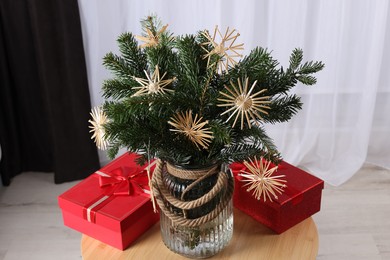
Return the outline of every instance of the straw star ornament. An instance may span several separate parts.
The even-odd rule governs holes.
[[[244,161],[244,165],[249,169],[249,172],[244,171],[239,175],[244,178],[242,181],[247,183],[243,186],[248,186],[247,191],[249,192],[253,190],[253,194],[255,198],[259,200],[263,197],[265,202],[268,198],[272,203],[272,198],[276,199],[278,198],[277,193],[281,194],[283,190],[286,186],[287,181],[282,179],[285,175],[272,176],[277,170],[278,166],[270,167],[271,162],[263,162],[263,157],[258,160],[256,158],[253,162],[250,158],[250,162]]]
[[[216,54],[220,56],[217,66],[217,71],[222,72],[223,70],[228,71],[229,66],[233,66],[238,62],[234,59],[236,58],[244,56],[237,51],[243,50],[243,44],[234,44],[240,34],[234,29],[230,31],[228,26],[224,35],[223,36],[221,32],[218,28],[216,25],[212,37],[207,30],[201,34],[209,41],[202,43],[201,47],[208,53],[202,57],[208,59],[207,66],[209,67],[211,66],[210,62],[212,55]],[[211,50],[210,50],[202,46],[211,46]]]
[[[174,129],[170,129],[170,131],[182,133],[190,139],[196,146],[200,151],[200,147],[207,149],[213,137],[210,128],[204,126],[209,123],[207,120],[202,122],[202,116],[198,120],[198,115],[196,114],[194,119],[192,116],[192,110],[184,112],[186,113],[180,112],[175,115],[176,116],[171,117],[171,121],[167,122],[174,127]]]
[[[232,112],[226,121],[226,122],[232,119],[234,115],[236,115],[232,127],[234,127],[239,117],[241,118],[241,122],[240,126],[242,130],[244,126],[244,121],[245,119],[250,129],[251,127],[251,119],[255,121],[263,119],[259,113],[268,114],[268,112],[264,109],[271,109],[266,104],[272,103],[269,100],[271,96],[258,96],[264,93],[267,89],[263,89],[260,91],[252,94],[253,90],[256,85],[257,81],[254,82],[248,92],[249,81],[246,77],[243,87],[241,81],[237,78],[238,85],[238,89],[231,80],[230,84],[233,90],[225,85],[225,89],[226,89],[228,93],[221,91],[220,90],[220,94],[224,97],[218,99],[221,103],[216,106],[223,107],[232,107],[227,110],[220,115],[223,115]]]
[[[169,25],[165,25],[158,31],[154,34],[149,28],[146,28],[146,35],[144,36],[135,36],[135,38],[143,42],[145,42],[139,46],[139,48],[152,47],[154,47],[158,45],[161,35],[165,32],[168,26]]]
[[[97,147],[102,150],[106,150],[109,144],[105,137],[105,133],[104,126],[108,121],[107,115],[104,112],[101,108],[102,107],[94,107],[91,112],[90,114],[93,120],[89,120],[88,122],[92,125],[88,127],[92,129],[89,131],[93,133],[91,139],[94,139],[94,143],[95,142]]]
[[[139,90],[137,92],[132,95],[134,96],[138,96],[144,94],[155,94],[168,92],[172,92],[174,90],[164,88],[175,80],[175,78],[170,79],[166,79],[164,80],[165,75],[166,77],[166,71],[160,78],[160,73],[158,65],[156,65],[154,71],[150,76],[147,71],[144,71],[146,78],[147,79],[143,78],[134,77],[132,78],[140,84],[139,88],[138,86],[133,88]]]

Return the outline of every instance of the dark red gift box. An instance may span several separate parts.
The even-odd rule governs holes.
[[[154,213],[150,195],[146,166],[140,166],[135,163],[136,154],[125,153],[121,156],[59,196],[58,199],[59,205],[62,210],[64,224],[69,227],[119,249],[123,250],[127,247],[155,223],[159,220],[159,214]]]
[[[291,165],[286,162],[282,161],[274,175],[285,175],[284,179],[287,181],[287,186],[282,194],[278,194],[278,198],[271,201],[262,199],[258,201],[251,193],[247,191],[247,187],[243,187],[244,183],[239,173],[243,170],[248,171],[245,165],[238,163],[234,163],[230,166],[233,172],[235,179],[235,189],[233,197],[234,206],[261,223],[273,230],[279,234],[309,217],[320,210],[321,199],[321,195],[324,184],[322,180],[298,168]]]

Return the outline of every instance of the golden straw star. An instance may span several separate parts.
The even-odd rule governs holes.
[[[210,35],[208,31],[203,32],[202,35],[207,38],[208,41],[201,44],[201,47],[208,53],[203,57],[208,59],[207,67],[211,67],[210,61],[211,57],[215,54],[220,56],[216,69],[220,72],[224,71],[222,70],[228,71],[229,66],[233,66],[238,62],[233,58],[242,57],[243,55],[237,52],[240,50],[243,50],[243,43],[234,45],[236,40],[240,34],[237,32],[235,35],[236,30],[234,29],[230,31],[228,27],[224,35],[222,35],[217,25],[214,30],[213,36]],[[202,45],[210,46],[209,45],[213,46],[211,50],[209,50]]]
[[[166,72],[164,73],[162,77],[160,77],[160,74],[158,65],[156,65],[154,71],[152,75],[149,75],[146,70],[144,72],[146,76],[146,79],[142,78],[134,77],[132,78],[137,81],[141,86],[137,87],[134,87],[134,89],[139,89],[135,94],[134,92],[133,96],[138,96],[144,94],[155,94],[168,92],[172,92],[174,90],[164,88],[175,80],[175,78],[171,79],[169,79],[163,80],[164,76],[165,78]]]
[[[244,123],[244,118],[245,118],[249,128],[251,128],[251,124],[250,119],[255,121],[262,118],[259,113],[269,114],[263,109],[270,109],[270,107],[265,105],[270,103],[269,98],[271,96],[265,96],[257,97],[261,94],[267,90],[262,88],[262,90],[253,94],[251,93],[256,85],[257,81],[254,82],[248,92],[249,79],[246,77],[243,89],[240,79],[237,79],[239,89],[230,81],[233,91],[225,85],[225,88],[230,94],[221,91],[220,94],[224,96],[224,98],[218,98],[218,102],[219,101],[225,102],[222,104],[217,104],[217,106],[222,107],[232,107],[227,110],[220,115],[223,115],[232,111],[233,111],[229,117],[226,122],[230,120],[234,115],[236,115],[235,119],[233,123],[232,127],[234,127],[239,117],[241,117],[241,129],[243,129]]]
[[[249,192],[253,190],[253,194],[256,199],[260,200],[263,195],[264,202],[268,198],[272,203],[272,198],[277,199],[278,197],[276,193],[281,194],[283,190],[286,186],[287,181],[282,179],[285,175],[272,176],[277,170],[278,166],[275,166],[269,170],[270,162],[263,162],[263,158],[261,156],[259,160],[255,159],[253,162],[250,158],[250,163],[244,160],[244,165],[248,168],[250,172],[242,171],[243,173],[239,174],[244,178],[242,181],[247,182],[244,186],[248,186],[247,191]]]
[[[192,110],[184,112],[177,113],[174,117],[171,117],[171,121],[168,121],[169,124],[176,128],[174,129],[170,129],[170,131],[182,133],[188,137],[197,147],[200,151],[200,147],[206,150],[211,142],[212,137],[213,139],[212,132],[209,128],[204,126],[209,123],[207,120],[202,122],[202,116],[198,120],[198,115],[196,114],[194,120],[192,116]]]
[[[95,139],[94,142],[95,142],[97,147],[102,150],[106,150],[109,143],[108,142],[105,137],[105,133],[104,126],[108,121],[107,115],[104,112],[101,108],[102,107],[94,107],[91,112],[90,115],[91,115],[93,120],[89,120],[88,122],[92,125],[88,127],[92,129],[89,131],[93,133],[91,139]]]
[[[160,37],[165,31],[168,26],[169,25],[165,25],[155,34],[148,28],[146,28],[146,36],[135,36],[135,38],[145,43],[139,46],[139,48],[152,47],[154,47],[158,45]]]

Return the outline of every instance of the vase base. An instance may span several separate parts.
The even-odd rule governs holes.
[[[170,250],[187,258],[208,258],[218,253],[227,246],[232,237],[233,231],[233,211],[232,202],[230,201],[224,210],[214,219],[197,227],[186,227],[173,224],[171,220],[162,212],[160,214],[160,222],[162,238],[164,243]]]

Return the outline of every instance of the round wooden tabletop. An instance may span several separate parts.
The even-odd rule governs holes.
[[[305,220],[279,235],[254,220],[235,208],[234,213],[234,228],[233,237],[228,246],[218,254],[211,259],[309,259],[315,259],[318,252],[318,235],[316,225],[311,217]],[[157,222],[155,225],[140,237],[128,248],[124,251],[119,250],[87,236],[83,234],[81,242],[81,252],[84,260],[129,259],[187,259],[167,249],[161,239],[160,232],[160,226]]]

